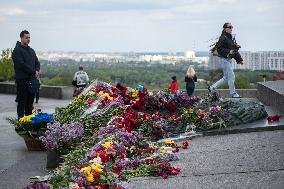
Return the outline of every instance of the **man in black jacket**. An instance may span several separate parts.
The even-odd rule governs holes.
[[[35,95],[36,94],[28,92],[29,83],[33,77],[34,78],[39,79],[40,64],[34,50],[29,46],[28,45],[30,41],[30,35],[28,31],[25,30],[20,33],[21,42],[17,42],[12,54],[12,58],[14,63],[15,75],[16,82],[17,86],[17,97],[18,101],[17,110],[18,118],[20,118],[26,115],[32,115],[33,103]]]

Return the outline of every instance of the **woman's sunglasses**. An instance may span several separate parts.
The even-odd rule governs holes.
[[[225,28],[233,29],[233,26],[229,26]]]

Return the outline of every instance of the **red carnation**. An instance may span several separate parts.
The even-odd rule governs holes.
[[[143,108],[142,103],[140,101],[136,101],[133,105],[133,108],[140,110],[144,109]]]
[[[173,167],[172,169],[172,173],[175,175],[179,174],[180,170],[181,169],[177,167]]]
[[[99,153],[98,151],[99,157],[100,157],[102,162],[105,163],[109,161],[110,159],[110,157],[109,156],[104,153],[106,152],[101,151]]]
[[[185,141],[181,144],[183,144],[183,149],[187,149],[189,144],[188,141]]]
[[[112,171],[112,172],[118,175],[121,174],[122,170],[118,168],[117,168]]]
[[[179,148],[177,146],[175,149],[175,153],[179,152]]]
[[[280,115],[270,115],[272,116],[268,116],[267,119],[269,122],[278,121],[280,120]]]
[[[96,100],[89,98],[87,101],[88,106],[91,106],[94,102]]]
[[[94,171],[93,176],[95,180],[99,180],[100,178],[100,174],[96,172],[95,173]]]
[[[116,93],[117,89],[113,87],[111,89],[112,93]]]
[[[83,187],[83,185],[82,181],[78,181],[77,184],[79,187]]]
[[[116,85],[116,88],[120,90],[120,91],[125,93],[127,90],[127,88],[123,86],[119,83]]]
[[[163,179],[166,179],[170,176],[166,173],[162,173],[162,175],[161,175]]]
[[[98,189],[107,189],[109,187],[106,185],[102,185],[98,186]]]
[[[120,153],[120,159],[125,159],[126,158],[126,154],[122,153],[121,155]]]
[[[172,111],[176,111],[177,108],[175,104],[171,102],[169,104],[168,102],[165,106],[168,110]]]
[[[155,158],[148,158],[150,159],[146,159],[145,162],[147,165],[152,164],[153,164],[157,161],[156,160]]]

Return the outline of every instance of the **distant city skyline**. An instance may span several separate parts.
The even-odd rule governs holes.
[[[284,71],[284,51],[262,51],[256,52],[244,51],[240,51],[241,56],[244,60],[244,64],[243,65],[237,64],[237,63],[233,58],[233,68],[236,69],[250,70],[254,71],[255,70],[274,70],[278,71],[280,70]],[[221,68],[221,59],[218,57],[214,56],[210,53],[209,60],[209,68],[212,69],[216,69]]]
[[[20,30],[28,29],[31,34],[31,46],[37,51],[69,51],[92,52],[184,52],[189,50],[200,51],[208,51],[215,38],[219,36],[224,23],[230,21],[234,27],[233,33],[237,33],[236,37],[242,51],[284,51],[284,45],[284,10],[284,0],[253,0],[249,1],[241,0],[147,0],[140,1],[136,0],[42,0],[0,0],[0,49],[13,48],[19,37]]]

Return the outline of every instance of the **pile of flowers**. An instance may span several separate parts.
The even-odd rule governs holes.
[[[187,108],[183,109],[182,113],[181,118],[182,119],[184,124],[190,125],[194,125],[195,126],[197,131],[202,131],[206,130],[219,128],[226,127],[226,125],[223,119],[223,111],[221,106],[214,105],[214,106],[209,107],[208,109],[192,108]]]
[[[41,136],[43,136],[47,128],[47,124],[50,123],[52,123],[54,118],[52,114],[44,113],[43,113],[39,110],[38,112],[21,118],[19,120],[15,119],[8,118],[8,121],[14,125],[15,127],[15,131],[21,136],[25,138],[30,138],[37,139]]]
[[[139,135],[139,133],[135,131],[128,131],[123,128],[119,128],[111,123],[108,126],[97,131],[94,136],[96,136],[100,138],[97,144],[90,148],[75,162],[71,162],[67,160],[63,166],[56,170],[56,176],[51,178],[50,182],[54,188],[63,187],[70,188],[70,186],[77,188],[128,188],[127,183],[131,177],[146,176],[160,176],[165,179],[172,175],[177,175],[182,170],[178,167],[174,167],[169,162],[178,160],[177,153],[182,149],[187,149],[189,144],[187,140],[180,145],[171,140],[167,140],[162,142],[151,142],[143,140],[143,136]],[[72,156],[79,152],[75,151],[68,154]]]
[[[205,108],[200,107],[204,99],[200,97],[189,97],[183,92],[172,94],[164,91],[152,92],[140,85],[134,89],[118,84],[115,87],[107,83],[95,81],[92,85],[87,88],[81,95],[77,97],[67,106],[63,108],[57,108],[54,117],[54,123],[47,126],[47,130],[41,140],[49,150],[55,150],[60,152],[63,149],[68,149],[69,153],[64,156],[64,161],[52,174],[48,184],[54,188],[99,188],[103,189],[114,188],[119,189],[128,188],[127,183],[130,178],[140,176],[160,176],[166,179],[170,176],[178,174],[182,170],[178,167],[171,166],[171,161],[175,161],[178,159],[177,154],[181,149],[186,150],[189,146],[189,141],[185,141],[179,144],[170,139],[161,142],[161,139],[172,137],[186,130],[188,124],[194,124],[201,128],[208,128],[207,125],[221,123],[223,112],[222,107],[212,105]]]

